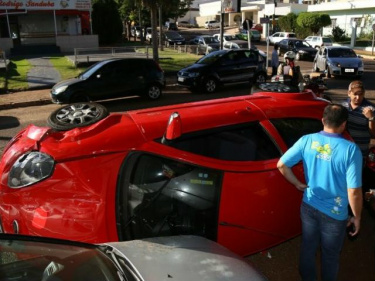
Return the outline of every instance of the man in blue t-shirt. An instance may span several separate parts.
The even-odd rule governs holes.
[[[348,110],[340,105],[329,104],[325,109],[322,120],[324,128],[321,132],[303,136],[282,156],[277,165],[284,177],[298,189],[304,192],[301,208],[302,234],[299,269],[303,281],[317,280],[315,258],[319,244],[321,244],[322,280],[329,281],[337,280],[339,265],[339,257],[345,236],[348,216],[348,204],[352,207],[354,217],[349,221],[354,225],[354,231],[349,234],[353,236],[357,234],[360,228],[360,223],[362,207],[362,192],[361,188],[362,182],[361,174],[362,166],[362,153],[356,144],[343,138],[342,134],[345,129],[348,117]],[[304,169],[306,184],[297,179],[291,168],[302,160]]]

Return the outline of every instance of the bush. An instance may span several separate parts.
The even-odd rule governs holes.
[[[337,26],[332,29],[332,34],[334,41],[339,42],[345,39],[345,30],[342,29],[338,26]]]

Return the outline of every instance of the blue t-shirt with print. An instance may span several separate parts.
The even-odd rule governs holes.
[[[362,186],[362,157],[361,152],[357,145],[345,139],[339,134],[327,133],[323,131],[318,133],[306,135],[300,138],[281,158],[281,161],[290,168],[302,160],[303,164],[306,182],[308,187],[304,192],[303,201],[327,215],[338,220],[343,220],[347,219],[348,213],[348,193],[347,188],[358,188]]]

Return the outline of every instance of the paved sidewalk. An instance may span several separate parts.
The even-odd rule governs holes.
[[[53,87],[53,85],[62,80],[60,74],[53,66],[49,60],[49,57],[41,57],[39,58],[32,58],[28,59],[32,66],[33,66],[27,75],[28,84],[30,89],[45,88],[49,88]]]

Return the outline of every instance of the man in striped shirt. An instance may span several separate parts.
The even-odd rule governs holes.
[[[363,85],[362,81],[357,80],[350,83],[348,91],[348,100],[344,105],[349,111],[349,116],[347,124],[347,128],[351,136],[357,145],[360,147],[363,157],[367,156],[368,151],[371,138],[375,137],[375,105],[368,101],[365,97],[365,89]]]
[[[354,141],[360,148],[364,160],[366,159],[369,149],[371,138],[375,138],[375,105],[373,104],[365,98],[365,90],[362,81],[357,80],[350,83],[348,90],[348,99],[344,106],[348,109],[349,113],[347,124],[347,129]],[[368,192],[371,189],[375,189],[375,172],[370,169],[364,164],[362,174],[362,188],[364,193]]]

